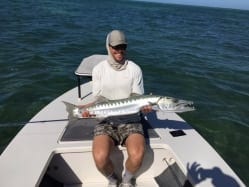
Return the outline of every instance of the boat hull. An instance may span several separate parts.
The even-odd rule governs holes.
[[[91,88],[91,82],[81,85],[83,98],[79,99],[77,97],[78,87],[70,90],[50,103],[31,119],[31,123],[27,123],[23,128],[11,142],[0,157],[0,186],[13,187],[19,186],[28,187],[58,186],[77,187],[81,186],[88,187],[103,186],[107,185],[107,181],[97,170],[94,164],[91,151],[92,141],[92,130],[94,126],[94,121],[89,122],[79,121],[73,122],[68,120],[68,114],[62,100],[76,104],[85,104],[92,101]],[[200,136],[198,132],[194,129],[175,113],[155,113],[153,112],[146,116],[145,124],[149,125],[146,131],[146,139],[147,145],[146,154],[141,168],[137,174],[136,182],[138,186],[148,187],[165,186],[165,182],[169,186],[180,186],[184,185],[205,187],[216,186],[217,183],[227,187],[240,186],[245,186],[244,184],[234,172],[210,145]],[[115,168],[120,178],[123,171],[124,163],[127,157],[126,149],[123,147],[116,147],[112,154],[112,158],[116,167]]]

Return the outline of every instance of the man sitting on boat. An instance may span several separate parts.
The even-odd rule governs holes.
[[[140,115],[137,115],[137,117],[133,117],[132,122],[127,122],[117,125],[115,122],[109,121],[104,124],[100,124],[95,127],[93,143],[93,156],[97,169],[108,179],[110,187],[116,187],[118,184],[117,176],[114,172],[113,164],[110,159],[110,154],[114,145],[122,145],[127,147],[128,157],[125,164],[125,169],[120,186],[123,187],[131,187],[135,185],[131,182],[136,172],[141,166],[145,150],[145,140],[142,125],[140,122]],[[108,53],[108,58],[95,66],[92,73],[93,87],[93,95],[97,102],[104,99],[110,100],[114,100],[127,98],[133,95],[140,95],[144,94],[143,78],[141,68],[133,62],[126,59],[125,55],[126,55],[127,42],[124,33],[118,30],[114,30],[108,34],[106,40],[106,46]],[[151,106],[147,106],[142,109],[144,113],[152,111]]]

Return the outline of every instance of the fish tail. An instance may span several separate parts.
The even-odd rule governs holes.
[[[77,106],[71,103],[65,101],[61,101],[65,104],[66,108],[67,113],[68,111],[68,118],[69,120],[77,118],[76,117],[74,113],[74,111],[77,107]]]

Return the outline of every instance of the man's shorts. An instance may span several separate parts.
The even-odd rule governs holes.
[[[107,135],[111,137],[114,141],[115,145],[124,145],[125,143],[125,141],[130,134],[138,133],[139,134],[144,135],[142,124],[139,122],[137,123],[119,124],[111,124],[107,123],[103,124],[99,124],[95,127],[94,132],[94,136],[103,135]]]

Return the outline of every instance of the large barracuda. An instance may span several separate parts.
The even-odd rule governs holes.
[[[174,98],[165,96],[149,95],[143,95],[139,96],[133,96],[126,99],[114,100],[109,100],[111,101],[97,103],[90,106],[80,107],[74,105],[69,110],[73,111],[71,115],[78,118],[83,118],[83,113],[87,111],[90,115],[91,116],[93,116],[97,118],[105,118],[115,116],[121,116],[135,114],[140,112],[140,111],[144,106],[151,105],[153,110],[160,110],[164,112],[172,112],[179,113],[196,110],[193,106],[193,102]],[[67,106],[68,108],[69,103],[65,102],[64,102]]]

